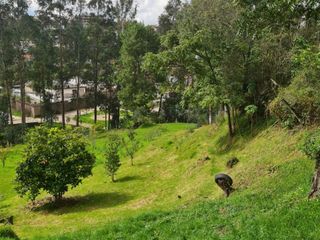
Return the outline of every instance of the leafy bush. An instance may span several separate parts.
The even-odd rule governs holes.
[[[19,239],[18,237],[12,229],[8,226],[0,226],[0,238],[13,239]]]
[[[27,126],[23,125],[16,125],[12,126],[8,126],[3,129],[4,130],[0,132],[0,145],[2,146],[6,146],[7,144],[12,145],[23,143],[26,132]]]
[[[291,85],[286,88],[281,89],[277,97],[271,102],[270,106],[271,113],[285,125],[288,126],[293,126],[300,123],[309,124],[316,123],[320,121],[320,97],[319,93],[320,89],[320,82],[314,81],[310,81],[303,76],[298,76],[300,77],[295,78]],[[301,122],[297,119],[299,118]],[[290,106],[289,108],[288,103]]]
[[[92,168],[96,158],[86,150],[86,143],[81,135],[75,131],[69,129],[65,130],[56,128],[49,128],[41,126],[30,130],[27,135],[27,146],[25,150],[25,160],[18,167],[16,171],[17,175],[16,180],[17,185],[16,190],[22,196],[27,195],[32,201],[39,195],[41,190],[46,191],[55,197],[55,199],[60,199],[64,193],[68,191],[69,185],[73,188],[79,185],[82,181],[82,179],[92,175]]]
[[[320,80],[320,48],[305,47],[307,48],[299,49],[294,56],[293,61],[296,67],[295,75],[293,81],[288,87],[280,89],[277,97],[273,100],[269,106],[270,112],[285,125],[291,127],[297,124],[312,124],[320,122]]]
[[[301,150],[310,158],[314,160],[320,161],[320,129],[318,130],[306,137],[306,138],[302,146],[301,145]]]
[[[153,124],[152,115],[151,117],[151,112],[147,109],[143,107],[137,107],[133,113],[132,119],[133,123],[133,127],[138,127],[142,125],[149,124]]]

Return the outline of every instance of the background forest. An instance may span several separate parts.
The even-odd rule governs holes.
[[[271,114],[286,126],[291,127],[297,124],[311,124],[319,121],[319,76],[320,72],[319,45],[319,1],[249,1],[245,0],[229,1],[216,0],[183,2],[179,0],[170,0],[159,20],[159,26],[146,26],[135,21],[137,6],[133,0],[123,0],[115,2],[98,0],[88,1],[38,1],[39,8],[33,16],[28,15],[28,1],[0,1],[0,46],[1,126],[7,125],[12,120],[11,89],[15,84],[21,87],[21,120],[25,122],[24,104],[27,100],[24,91],[25,84],[31,82],[33,87],[42,97],[42,117],[45,121],[52,122],[55,114],[50,107],[50,95],[45,89],[60,89],[62,100],[62,125],[66,123],[63,96],[64,86],[69,79],[77,78],[79,88],[82,83],[89,83],[92,87],[92,95],[88,100],[94,109],[94,122],[96,122],[99,107],[110,115],[109,128],[118,128],[126,125],[126,120],[130,119],[135,126],[151,122],[209,122],[222,111],[226,111],[229,122],[229,131],[231,136],[236,132],[238,115],[247,115],[253,122],[260,118],[268,118]],[[74,104],[78,105],[79,94],[75,93]],[[78,106],[77,122],[79,126],[80,115]],[[107,92],[100,92],[101,87],[106,88]],[[125,119],[120,123],[120,115]]]

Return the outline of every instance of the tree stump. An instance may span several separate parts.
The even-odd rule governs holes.
[[[308,198],[311,199],[317,197],[318,193],[319,195],[320,185],[320,167],[318,163],[317,164],[314,176],[313,177],[311,191],[309,194]]]
[[[232,187],[233,181],[231,177],[225,174],[221,173],[222,174],[217,174],[215,177],[215,181],[218,186],[223,190],[227,198],[228,196],[229,198],[230,193],[234,191],[234,189]]]

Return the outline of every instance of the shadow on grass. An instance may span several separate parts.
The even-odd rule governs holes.
[[[109,208],[124,204],[133,198],[132,196],[126,194],[115,192],[109,193],[92,193],[85,196],[73,197],[67,197],[55,202],[54,202],[52,198],[47,198],[38,202],[32,209],[33,211],[60,215],[63,214],[90,211],[98,209]]]
[[[142,180],[143,178],[139,176],[125,176],[127,177],[123,177],[116,180],[116,182],[122,183],[132,181],[138,180]]]

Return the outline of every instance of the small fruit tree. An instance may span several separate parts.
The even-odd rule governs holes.
[[[73,188],[79,185],[83,179],[91,175],[93,166],[95,162],[95,156],[88,152],[86,148],[86,143],[80,133],[70,129],[66,129],[50,128],[41,126],[30,130],[26,137],[27,146],[25,150],[25,159],[18,167],[16,171],[16,191],[22,196],[27,195],[33,201],[40,193],[43,190],[54,196],[55,200],[61,199],[64,193],[68,191],[69,187]]]
[[[320,184],[320,129],[319,129],[307,137],[304,142],[301,149],[310,159],[315,160],[315,171],[313,179],[312,187],[311,191],[309,195],[309,198],[313,198],[317,196],[319,194]]]

